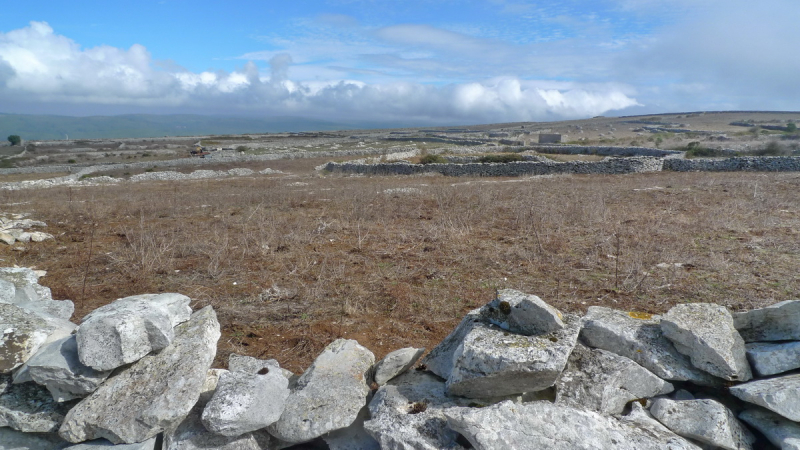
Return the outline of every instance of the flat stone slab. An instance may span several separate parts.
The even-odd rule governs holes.
[[[589,348],[579,342],[570,355],[568,363],[556,383],[556,403],[573,407],[586,409],[606,415],[621,414],[628,403],[634,400],[668,394],[674,390],[673,386],[629,359],[604,350]]]
[[[751,450],[755,437],[736,418],[732,411],[719,402],[710,399],[677,401],[664,398],[654,399],[650,412],[654,417],[676,434],[727,450]]]
[[[762,377],[777,374],[798,368],[800,368],[800,342],[794,341],[792,342],[755,342],[746,344],[746,354],[753,370],[757,375]]]
[[[0,374],[6,374],[20,366],[38,351],[40,347],[49,341],[69,335],[76,326],[68,321],[52,317],[46,317],[15,305],[0,303]]]
[[[89,450],[112,447],[118,450],[154,450],[156,442],[156,438],[154,437],[143,442],[131,444],[120,444],[116,445],[104,439],[96,440],[66,447],[64,450]]]
[[[465,437],[478,450],[498,449],[535,450],[578,450],[623,449],[629,450],[698,449],[695,445],[677,436],[665,441],[663,432],[656,433],[642,426],[632,426],[628,423],[592,412],[542,401],[516,405],[509,400],[495,405],[479,408],[450,408],[444,411],[451,428]]]
[[[359,412],[365,404],[370,390],[367,384],[367,376],[375,361],[374,356],[370,351],[353,340],[338,339],[327,346],[310,367],[299,379],[296,388],[290,395],[286,402],[286,406],[279,420],[267,428],[270,434],[285,442],[296,443],[308,441],[332,431],[350,426],[356,419]]]
[[[45,433],[56,432],[62,423],[69,408],[53,400],[49,393],[44,387],[31,383],[27,383],[15,385],[10,383],[10,376],[0,376],[0,418],[0,427],[9,427],[22,432],[33,433]]]
[[[79,356],[82,363],[99,371],[111,370],[136,361],[153,351],[161,350],[171,343],[175,335],[173,329],[177,324],[187,321],[191,313],[189,297],[179,294],[168,293],[166,294],[147,294],[128,297],[116,300],[93,311],[84,318],[78,331],[77,338]]]
[[[62,450],[67,447],[69,443],[60,438],[57,433],[25,433],[6,427],[0,427],[0,450]]]
[[[748,424],[760,432],[774,445],[782,450],[800,450],[800,425],[768,410],[752,408],[743,411],[738,415],[739,419]]]
[[[380,361],[376,364],[374,378],[375,382],[380,386],[384,385],[393,378],[403,373],[415,364],[425,350],[425,348],[403,348],[389,353]]]
[[[552,333],[564,328],[563,317],[559,311],[543,301],[537,296],[510,289],[499,290],[497,297],[491,302],[481,309],[481,314],[491,323],[503,329],[519,334],[528,336]]]
[[[772,341],[783,341],[800,340],[800,300],[787,300],[767,307],[733,314],[734,324],[745,342]]]
[[[207,372],[216,353],[216,345],[220,335],[220,328],[213,309],[209,306],[193,314],[189,321],[176,327],[176,335],[173,343],[157,354],[143,358],[106,381],[100,388],[69,411],[59,432],[62,437],[74,443],[103,437],[114,443],[134,443],[149,439],[185,417],[197,402],[207,378]]]
[[[722,381],[694,367],[687,356],[680,353],[671,342],[662,333],[659,317],[640,313],[628,313],[603,307],[594,306],[589,308],[583,319],[584,323],[580,337],[590,347],[606,350],[632,360],[661,378],[670,381],[690,381],[701,386],[718,386]]]
[[[753,381],[728,388],[731,394],[744,401],[764,407],[775,412],[784,417],[796,422],[800,422],[800,374],[779,377]]]
[[[478,324],[468,333],[454,355],[454,367],[447,381],[448,394],[472,398],[498,397],[542,390],[552,386],[565,366],[575,344],[581,327],[581,321],[577,316],[569,315],[565,317],[565,327],[547,335],[525,336],[504,331],[492,325]]]

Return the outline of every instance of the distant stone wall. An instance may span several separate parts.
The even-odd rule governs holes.
[[[666,150],[644,147],[628,147],[606,146],[540,146],[532,146],[531,149],[539,153],[558,154],[583,154],[603,156],[622,156],[626,157],[637,156],[648,156],[670,158],[683,158],[684,152],[672,150]]]
[[[664,161],[664,170],[683,172],[694,171],[715,171],[719,172],[738,171],[758,171],[771,172],[800,171],[800,157],[792,157],[775,156],[771,157],[735,157],[720,159],[705,158],[697,159],[672,159]]]

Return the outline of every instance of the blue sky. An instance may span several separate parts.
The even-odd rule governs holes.
[[[795,0],[668,0],[529,1],[517,0],[425,1],[338,0],[294,2],[143,0],[95,3],[51,1],[13,2],[0,10],[0,112],[82,115],[136,113],[189,113],[257,116],[290,115],[336,120],[396,120],[438,123],[469,123],[565,119],[601,115],[735,109],[800,110],[800,62],[796,49],[800,36],[800,7]]]

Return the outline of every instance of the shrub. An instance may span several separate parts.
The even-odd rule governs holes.
[[[776,141],[771,141],[760,149],[751,152],[752,155],[759,156],[786,156],[791,155],[792,151],[785,147]]]
[[[243,153],[247,151],[248,149],[248,147],[241,145],[243,146],[240,146],[236,147],[236,151],[240,153]]]
[[[419,162],[420,164],[443,163],[447,163],[447,160],[443,157],[439,155],[435,154],[427,154],[421,157]]]
[[[21,145],[21,137],[18,135],[9,135],[7,139],[10,143],[11,146]]]
[[[795,123],[791,122],[789,123],[788,123],[786,127],[786,131],[790,133],[793,133],[797,131],[797,126]]]
[[[685,156],[688,158],[707,157],[730,156],[727,154],[717,149],[709,148],[702,147],[698,141],[694,141],[689,143],[686,147],[685,152],[686,150]]]
[[[67,162],[71,164],[73,164],[77,162],[75,159],[69,159]]]
[[[485,155],[479,158],[477,162],[484,163],[508,163],[518,161],[523,161],[524,159],[521,155],[512,153],[505,153],[501,154],[497,154]]]

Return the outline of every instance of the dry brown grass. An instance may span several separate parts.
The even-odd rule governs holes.
[[[800,201],[800,177],[796,174],[726,173],[663,173],[617,176],[573,176],[515,179],[472,179],[439,177],[314,177],[308,169],[319,161],[297,159],[269,165],[296,175],[93,187],[0,192],[4,211],[32,213],[32,218],[47,222],[56,240],[27,246],[23,253],[0,247],[2,265],[36,266],[49,272],[40,282],[52,288],[55,297],[75,299],[78,318],[100,305],[120,297],[148,292],[174,291],[192,296],[195,308],[210,304],[216,308],[224,330],[217,365],[224,365],[230,352],[275,359],[294,371],[303,370],[329,341],[339,336],[356,339],[380,356],[403,346],[433,346],[452,329],[465,312],[490,300],[498,288],[512,288],[536,294],[563,311],[582,312],[592,304],[659,314],[678,302],[716,302],[737,311],[797,297],[800,290]],[[97,224],[84,299],[81,293],[93,223]],[[658,263],[683,263],[683,267],[657,268]],[[383,191],[411,187],[414,192]]]

